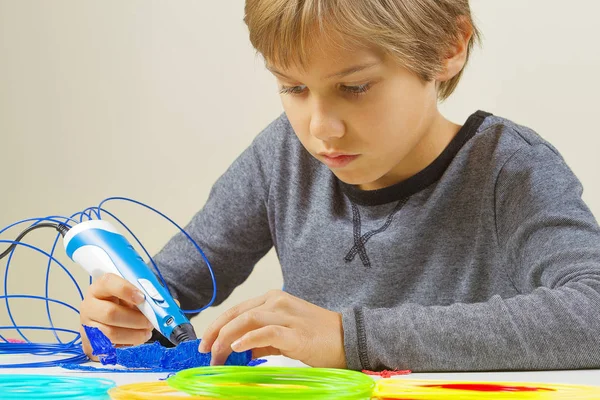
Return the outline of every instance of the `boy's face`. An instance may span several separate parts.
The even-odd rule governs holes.
[[[367,190],[382,188],[404,180],[418,172],[431,162],[428,156],[434,146],[430,136],[439,124],[435,81],[425,82],[390,58],[375,51],[364,48],[344,49],[315,40],[320,46],[309,53],[309,61],[304,69],[300,67],[281,68],[271,64],[267,67],[274,73],[280,86],[283,107],[301,143],[315,158],[325,164],[341,180]]]

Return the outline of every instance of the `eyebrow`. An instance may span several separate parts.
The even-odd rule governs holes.
[[[327,79],[338,78],[353,74],[367,69],[371,68],[380,64],[380,62],[374,62],[365,64],[353,66],[332,74],[324,78]],[[268,66],[267,67],[268,70],[275,74],[288,79],[293,80],[292,78]]]

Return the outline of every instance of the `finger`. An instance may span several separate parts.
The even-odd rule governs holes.
[[[91,320],[88,325],[99,328],[105,336],[107,336],[113,345],[138,345],[146,342],[152,337],[152,330],[142,329],[132,329],[116,327],[104,324],[100,322]]]
[[[96,298],[91,298],[86,302],[85,313],[85,317],[82,317],[83,323],[87,320],[91,320],[102,323],[106,325],[123,328],[147,330],[153,328],[151,322],[136,308],[134,309],[130,307],[105,300],[100,300]]]
[[[237,352],[241,352],[252,349],[268,348],[270,347],[279,350],[282,355],[298,347],[297,338],[292,329],[284,326],[276,325],[270,325],[249,332],[236,341],[231,345],[232,349]]]
[[[135,305],[141,304],[145,298],[144,294],[132,284],[121,277],[111,273],[108,273],[103,275],[89,287],[89,293],[95,298],[109,300],[116,298]]]
[[[112,301],[117,304],[130,308],[130,309],[139,310],[138,306],[129,302],[121,300],[117,298],[114,298]]]
[[[216,320],[211,323],[204,333],[198,350],[202,353],[206,353],[210,351],[222,328],[222,327],[241,314],[249,310],[260,306],[265,303],[267,296],[263,295],[239,304],[231,308],[218,317]]]
[[[248,332],[269,325],[280,325],[287,326],[288,321],[285,315],[260,310],[260,308],[255,308],[244,313],[235,318],[223,327],[213,345],[211,350],[212,352],[211,365],[220,365],[224,363],[229,355],[232,351],[231,344]]]
[[[255,359],[270,356],[277,355],[281,355],[281,351],[279,349],[272,347],[265,347],[263,348],[253,348],[252,351],[252,358]]]

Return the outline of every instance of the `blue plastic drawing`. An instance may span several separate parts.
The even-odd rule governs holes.
[[[157,342],[129,347],[115,348],[110,341],[99,329],[94,327],[84,326],[85,331],[93,350],[92,354],[99,357],[100,362],[104,365],[118,365],[139,371],[166,372],[179,371],[185,369],[210,365],[211,353],[198,353],[199,340],[184,342],[173,348],[166,348]],[[233,352],[228,358],[225,365],[251,366],[261,364],[261,361],[255,360],[251,363],[252,359],[251,350],[240,353]]]

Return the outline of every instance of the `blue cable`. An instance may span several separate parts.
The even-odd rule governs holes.
[[[36,343],[26,343],[13,342],[9,343],[10,347],[10,354],[22,354],[49,355],[53,355],[65,352],[65,346],[60,344],[45,343],[40,345]],[[73,342],[74,346],[70,347],[69,350],[78,351],[79,343]],[[68,331],[68,333],[73,333],[73,331]]]
[[[67,274],[71,279],[76,286],[79,293],[83,300],[83,294],[80,288],[72,274],[55,258],[51,255],[44,251],[34,246],[30,245],[26,243],[13,241],[9,240],[0,240],[0,243],[15,244],[23,246],[37,251],[43,254],[48,257],[53,261],[57,263]],[[4,295],[8,297],[8,277],[10,262],[14,253],[14,249],[9,255],[8,260],[6,266],[4,277]],[[5,299],[7,310],[9,317],[15,328],[21,337],[28,342],[30,342],[21,332],[18,328],[11,311],[9,303],[8,298]]]
[[[43,330],[57,332],[66,332],[74,335],[74,339],[67,343],[54,344],[48,343],[41,344],[28,342],[29,343],[11,343],[5,340],[6,343],[0,343],[0,354],[27,354],[44,355],[67,354],[72,356],[58,360],[39,362],[11,364],[0,364],[0,368],[43,367],[49,367],[56,366],[63,363],[82,363],[88,361],[87,357],[83,352],[80,341],[81,337],[80,333],[74,330],[52,327],[52,328],[32,326],[19,326],[18,328],[24,330]],[[7,296],[0,296],[0,298],[6,297],[39,300],[43,300],[59,304],[68,308],[79,314],[79,311],[74,307],[66,303],[59,300],[30,295],[11,295]],[[16,326],[0,326],[0,330],[14,330]]]
[[[67,303],[58,300],[45,297],[32,295],[5,295],[0,297],[0,299],[5,299],[9,298],[16,299],[16,298],[23,299],[44,300],[48,303],[51,302],[59,304],[73,310],[79,315],[79,310]],[[8,343],[9,341],[0,335],[0,336],[5,343]],[[14,325],[11,329],[15,329]],[[54,326],[51,327],[54,328]]]
[[[60,266],[67,274],[76,287],[82,300],[83,298],[83,293],[77,282],[73,276],[65,266],[52,255],[47,253],[43,250],[39,248],[23,242],[16,242],[13,240],[0,240],[0,243],[12,244],[16,244],[18,246],[23,246],[34,250],[41,253]],[[6,264],[6,269],[4,272],[4,294],[8,296],[8,269],[9,271],[8,262],[14,253],[12,251],[9,255],[9,259]]]
[[[35,221],[35,224],[46,221],[47,222],[53,222],[59,224],[64,224],[70,227],[66,222],[61,221],[54,218],[61,218],[66,220],[64,221],[71,221],[76,224],[79,222],[70,218],[58,216],[50,216],[52,217],[32,218],[26,219],[19,221],[7,226],[0,230],[0,235],[9,229],[17,225],[28,222]]]
[[[0,368],[41,368],[56,367],[65,364],[81,364],[89,361],[89,359],[80,347],[72,347],[70,348],[65,348],[59,353],[71,355],[71,356],[59,360],[45,361],[26,363],[2,364]],[[31,348],[28,348],[17,354],[36,354],[35,347],[34,349],[35,344],[30,344]],[[17,344],[11,343],[0,344],[0,348],[3,346],[7,346],[12,354],[15,354],[14,350]],[[40,349],[46,348],[47,344],[39,344]]]
[[[7,298],[5,297],[14,298],[38,300],[43,300],[47,302],[51,302],[59,304],[68,308],[74,311],[79,315],[79,310],[67,303],[63,302],[59,300],[47,298],[39,296],[29,295],[11,295],[7,296],[0,296],[0,298]],[[63,350],[76,343],[80,338],[80,333],[76,331],[70,330],[66,330],[52,326],[51,328],[38,328],[44,330],[50,330],[54,332],[57,337],[56,331],[62,331],[72,333],[76,336],[73,340],[65,344],[62,340],[59,345],[57,345],[59,349]],[[8,327],[0,327],[0,330],[15,329],[15,327],[6,326]],[[0,353],[6,353],[2,347],[0,342]],[[28,343],[23,343],[26,345],[36,345],[30,342]],[[44,346],[53,346],[55,345],[49,344],[44,344]],[[22,326],[19,326],[20,329],[26,329]],[[8,340],[4,339],[6,343],[9,343]],[[10,343],[12,345],[14,344]]]
[[[0,368],[13,367],[35,367],[56,365],[60,362],[85,362],[87,358],[80,347],[73,347],[80,339],[80,333],[73,331],[66,331],[75,335],[74,339],[67,343],[63,343],[56,332],[60,329],[54,328],[49,311],[49,303],[53,302],[70,308],[78,313],[77,309],[60,300],[49,299],[47,291],[46,297],[23,295],[8,295],[8,274],[15,249],[10,253],[6,264],[6,268],[4,278],[4,295],[0,297],[4,299],[6,304],[8,314],[13,326],[11,327],[2,327],[16,330],[19,334],[27,343],[17,346],[13,343],[9,343],[5,337],[0,334],[0,338],[6,343],[0,343],[0,353],[7,354],[5,353],[25,352],[39,355],[42,350],[48,353],[50,347],[57,350],[49,353],[68,353],[76,355],[66,359],[50,362],[43,362],[20,364],[0,365]],[[60,344],[58,346],[50,344],[45,344],[41,345],[32,343],[22,332],[23,327],[17,325],[11,311],[9,299],[24,298],[43,300],[46,302],[47,313],[52,327],[43,329],[52,331],[54,335]],[[70,227],[69,222],[78,223],[73,218],[79,214],[75,214],[69,218],[61,216],[53,216],[41,218],[31,218],[16,222],[0,230],[0,234],[17,225],[29,222],[33,222],[32,227],[42,222],[47,221],[65,225]],[[75,279],[65,267],[53,257],[54,253],[54,246],[52,253],[48,254],[33,246],[23,243],[17,243],[20,245],[35,249],[48,257],[49,265],[54,261],[67,273],[76,286],[81,297],[83,297],[81,290]],[[15,241],[0,241],[0,242],[13,244]],[[46,278],[46,286],[49,284]]]
[[[0,364],[0,368],[39,368],[56,367],[65,364],[81,364],[89,361],[89,358],[86,356],[81,347],[72,347],[68,348],[66,347],[59,353],[64,354],[68,354],[72,356],[58,360],[46,361],[26,363]],[[40,349],[46,348],[49,344],[33,344],[28,344],[32,347],[18,354],[36,354],[34,346],[39,346]],[[0,343],[0,348],[6,346],[10,349],[10,353],[14,354],[14,349],[17,344],[11,343]]]
[[[5,299],[9,316],[13,326],[4,326],[0,327],[0,331],[9,329],[16,330],[19,334],[27,343],[20,344],[14,343],[9,343],[7,339],[2,336],[5,343],[0,343],[0,354],[18,354],[22,353],[33,354],[67,354],[72,356],[58,360],[28,363],[6,364],[0,364],[0,368],[26,368],[49,367],[55,366],[65,363],[82,363],[89,360],[84,353],[80,343],[81,336],[79,332],[72,330],[53,327],[18,326],[12,315],[8,301],[9,298],[27,298],[32,299],[45,300],[47,305],[50,302],[62,305],[79,313],[76,308],[62,301],[39,296],[27,295],[9,295],[7,286],[10,261],[13,254],[11,251],[6,267],[4,281],[4,295],[0,297]],[[47,343],[41,344],[33,343],[23,334],[22,330],[43,330],[52,331],[58,339],[57,332],[65,332],[76,335],[74,339],[67,343],[51,344]],[[0,240],[0,243],[15,244],[35,250],[43,254],[49,258],[50,262],[54,261],[63,269],[75,284],[82,299],[83,295],[79,286],[70,272],[52,255],[36,247],[26,243],[6,240]]]
[[[49,280],[50,270],[52,263],[52,259],[49,257],[46,271],[45,288],[45,295],[47,299],[49,296]],[[50,311],[49,302],[46,302],[46,310],[49,322],[52,328],[54,326],[52,316]],[[57,245],[62,234],[58,233],[57,234],[51,250],[50,255],[53,256]],[[69,219],[70,220],[81,214],[82,216],[84,212],[79,213],[79,212],[70,216]],[[55,337],[60,344],[62,341],[56,332],[53,333]],[[76,281],[75,284],[81,294],[82,294],[81,289]],[[90,276],[90,285],[92,282]],[[81,297],[83,301],[83,296],[81,296]]]
[[[66,223],[70,221],[77,223],[73,218],[82,213],[75,213],[71,217],[57,216],[53,216],[38,218],[31,218],[19,221],[8,226],[0,230],[0,234],[17,225],[28,222],[34,221],[33,226],[41,222],[47,221],[65,225],[70,228],[72,227]],[[8,296],[7,289],[7,276],[14,250],[14,248],[9,257],[6,265],[5,278],[4,294]],[[7,297],[6,300],[6,307],[12,322],[14,322]],[[51,324],[53,327],[53,324],[49,309],[49,305],[47,302],[47,313]],[[77,282],[71,277],[77,288],[82,298],[84,297]],[[48,266],[48,270],[53,259],[49,257]],[[47,272],[46,281],[46,288],[48,288],[48,274]],[[50,255],[53,257],[55,245]],[[57,218],[64,219],[65,221],[56,220]],[[0,339],[6,340],[1,334]],[[46,297],[48,297],[48,290],[46,290]],[[61,341],[59,337],[56,335],[57,340]]]
[[[25,299],[25,298],[37,300],[44,300],[48,302],[52,302],[66,307],[74,311],[78,314],[80,313],[78,309],[73,306],[69,304],[59,300],[46,297],[39,296],[33,295],[6,295],[4,296],[0,296],[0,299],[8,297],[11,298],[16,298]]]
[[[71,329],[61,328],[51,328],[47,327],[31,326],[19,326],[20,329],[27,330],[43,330],[48,331],[57,330],[55,331],[70,333],[75,335],[79,335],[79,332],[75,331]],[[16,328],[13,326],[0,326],[0,330],[9,330],[9,329],[13,330]],[[36,344],[34,343],[28,342],[30,343],[25,343],[28,344]],[[49,344],[44,344],[45,347]]]
[[[52,264],[52,260],[53,259],[49,258],[46,270],[45,285],[45,295],[47,299],[49,296],[49,285],[50,269]],[[60,233],[57,233],[50,253],[51,256],[54,256],[55,250],[61,235]],[[50,311],[49,302],[46,302],[46,310],[47,314],[51,327],[54,327],[52,316]],[[54,335],[60,344],[62,341],[56,332]],[[76,283],[77,287],[81,294],[80,286]]]
[[[148,252],[141,242],[133,232],[129,229],[127,225],[120,220],[120,219],[110,212],[102,208],[98,208],[103,211],[110,216],[121,225],[125,228],[138,244],[149,258],[161,281],[164,287],[169,290],[165,280],[153,259]]]
[[[101,215],[101,211],[109,213],[101,207],[107,202],[117,200],[130,202],[144,207],[154,212],[170,222],[172,224],[191,241],[194,246],[200,254],[207,266],[211,277],[213,288],[213,292],[212,297],[208,304],[201,308],[193,310],[181,310],[187,314],[198,313],[210,307],[214,302],[216,298],[216,287],[217,289],[216,281],[212,267],[209,261],[200,247],[194,239],[182,228],[173,220],[163,213],[150,206],[138,201],[124,197],[111,197],[102,201],[96,208],[98,211],[97,215]],[[167,289],[169,290],[155,262],[138,239],[133,234],[129,228],[119,220],[117,220],[120,224],[124,226],[127,230],[134,238],[148,256],[152,264],[158,273],[160,278]],[[113,214],[108,214],[110,215],[114,218]]]
[[[62,301],[49,298],[49,274],[53,262],[59,265],[67,274],[78,290],[80,297],[84,297],[79,285],[73,276],[54,256],[57,245],[61,235],[57,234],[51,249],[49,253],[26,243],[0,239],[0,243],[13,244],[26,247],[37,251],[48,257],[48,263],[46,271],[45,297],[28,295],[8,295],[8,274],[10,265],[15,249],[10,252],[7,262],[4,277],[4,295],[0,296],[0,299],[4,299],[12,326],[0,326],[0,331],[9,329],[16,330],[27,343],[10,343],[0,333],[0,339],[7,343],[0,343],[0,354],[19,354],[23,353],[32,354],[69,354],[73,356],[66,359],[53,361],[5,365],[0,364],[0,368],[37,367],[50,367],[70,363],[81,363],[89,360],[83,352],[81,345],[81,335],[77,331],[55,327],[50,310],[50,303],[55,303],[66,307],[74,311],[79,312],[76,308]],[[209,303],[200,309],[192,310],[181,310],[185,313],[198,313],[211,306],[216,298],[216,280],[210,263],[201,248],[188,233],[169,217],[157,210],[145,204],[135,200],[123,197],[112,197],[104,200],[96,207],[90,207],[69,217],[59,216],[52,216],[41,218],[31,218],[16,222],[0,230],[0,234],[17,225],[29,222],[33,222],[32,226],[47,221],[65,225],[71,229],[71,221],[75,224],[82,222],[85,216],[90,221],[95,217],[102,220],[101,211],[110,216],[125,228],[145,252],[165,287],[169,290],[167,285],[156,263],[136,235],[118,218],[112,213],[102,208],[104,203],[116,200],[127,201],[144,207],[156,213],[177,227],[192,243],[199,253],[206,264],[210,274],[213,286],[213,294]],[[42,300],[46,302],[46,311],[51,327],[27,326],[17,326],[10,309],[9,300],[16,298]],[[52,331],[58,343],[54,344],[50,343],[39,344],[32,343],[20,330],[37,330]],[[74,339],[65,343],[58,337],[58,332],[65,332],[75,335]],[[90,285],[93,280],[90,276]],[[79,222],[74,218],[79,217]]]
[[[91,212],[93,211],[96,216],[97,219],[101,219],[99,212],[96,209],[98,208],[93,206],[91,207],[89,207],[82,211],[82,214],[85,214],[89,216],[90,215],[85,213],[87,212]],[[90,216],[90,220],[92,219]],[[81,223],[81,220],[80,221]]]
[[[89,360],[80,347],[65,348],[55,353],[48,354],[37,351],[38,346],[42,351],[46,346],[50,346],[50,344],[46,344],[40,345],[30,344],[26,347],[20,348],[21,344],[15,344],[12,343],[8,344],[0,344],[0,349],[3,345],[9,347],[10,354],[20,354],[43,355],[53,355],[58,353],[67,355],[69,356],[58,360],[33,362],[27,363],[17,363],[6,366],[12,368],[42,368],[55,367],[67,364],[81,364],[87,362]]]

